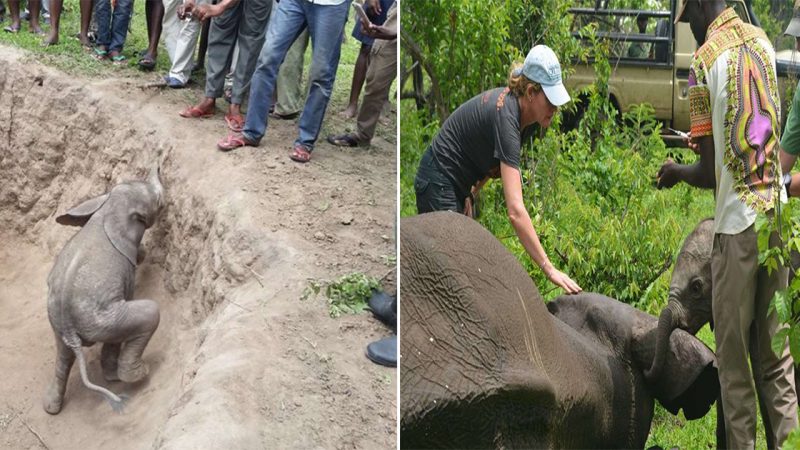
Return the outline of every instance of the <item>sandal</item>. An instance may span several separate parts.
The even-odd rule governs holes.
[[[215,107],[210,110],[203,110],[196,106],[192,106],[179,113],[180,116],[186,118],[205,118],[214,116],[216,112]]]
[[[291,113],[287,114],[278,113],[274,111],[270,111],[269,116],[271,118],[281,120],[291,120],[296,118],[299,116],[300,112]]]
[[[20,26],[7,26],[2,29],[6,32],[11,33],[18,33],[20,30]]]
[[[298,144],[294,146],[292,153],[290,155],[290,159],[294,161],[302,163],[308,163],[311,159],[311,152],[301,145]]]
[[[94,47],[92,57],[97,60],[100,61],[104,61],[108,59],[108,51],[106,50],[101,49],[98,47]]]
[[[240,147],[249,146],[257,146],[257,143],[247,140],[243,135],[239,134],[230,134],[225,138],[221,140],[217,143],[217,147],[222,151],[230,151]]]
[[[117,53],[115,54],[110,56],[113,65],[118,66],[122,66],[127,65],[127,59],[123,54]]]
[[[332,135],[327,137],[327,140],[330,144],[341,147],[356,147],[359,145],[359,141],[351,134],[345,134],[336,136]]]
[[[148,53],[142,55],[138,61],[138,67],[142,70],[150,71],[154,69],[156,65],[156,58]]]
[[[235,132],[241,132],[244,126],[245,121],[244,117],[240,114],[232,115],[234,114],[226,114],[224,117],[226,123],[229,129]]]

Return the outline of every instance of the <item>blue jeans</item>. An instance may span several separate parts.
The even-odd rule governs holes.
[[[302,31],[307,27],[312,41],[312,59],[309,77],[309,90],[299,123],[299,135],[294,145],[301,145],[310,152],[318,137],[327,106],[331,95],[339,60],[344,28],[348,15],[351,0],[347,0],[340,5],[318,5],[305,0],[281,0],[270,21],[265,42],[259,56],[256,69],[251,79],[249,103],[243,134],[248,141],[259,143],[266,132],[268,115],[279,69],[289,48]]]
[[[111,4],[111,0],[98,0],[95,4],[95,18],[98,26],[97,45],[106,47],[109,52],[114,51],[121,53],[126,39],[133,5],[133,0],[117,0],[112,17]]]

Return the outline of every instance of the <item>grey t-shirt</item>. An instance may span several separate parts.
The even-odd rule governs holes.
[[[452,182],[457,195],[462,199],[467,196],[471,187],[477,182],[498,169],[501,161],[515,168],[519,168],[521,143],[533,133],[534,126],[528,126],[523,134],[520,129],[520,112],[518,100],[507,88],[497,88],[485,92],[467,101],[457,108],[446,120],[431,144],[432,152],[441,170]]]

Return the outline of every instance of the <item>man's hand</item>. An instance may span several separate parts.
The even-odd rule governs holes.
[[[397,36],[396,30],[391,30],[381,25],[382,26],[375,25],[371,23],[365,23],[362,19],[362,29],[364,33],[368,36],[376,39],[391,40],[396,38]]]
[[[195,17],[200,21],[204,21],[208,19],[220,16],[224,12],[226,8],[221,4],[212,5],[208,4],[204,4],[196,7],[195,13]]]
[[[545,269],[545,275],[547,276],[548,280],[565,290],[569,294],[576,294],[582,291],[581,287],[567,275],[548,263]]]
[[[185,0],[184,3],[177,8],[177,15],[180,20],[184,20],[188,17],[191,17],[194,13],[195,4],[195,0]]]
[[[672,187],[680,181],[677,171],[678,165],[671,159],[667,159],[662,165],[658,172],[656,187],[659,189]]]
[[[369,16],[374,17],[379,16],[382,12],[381,6],[379,0],[365,0],[364,4],[365,6],[365,11]]]
[[[685,144],[686,143],[687,147],[691,149],[695,154],[699,155],[700,151],[699,144],[692,140],[691,135],[689,132],[688,137],[688,138],[684,139]]]

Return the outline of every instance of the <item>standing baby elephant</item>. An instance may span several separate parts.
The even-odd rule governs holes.
[[[154,168],[146,181],[127,182],[114,186],[110,192],[82,203],[56,218],[57,223],[64,225],[82,226],[81,230],[69,240],[57,258],[48,277],[48,316],[55,335],[57,354],[55,377],[45,393],[43,407],[49,414],[57,414],[61,410],[67,381],[72,364],[77,359],[82,381],[85,386],[106,396],[115,411],[121,411],[124,399],[105,388],[89,382],[82,346],[89,346],[102,341],[101,363],[105,380],[112,381],[137,382],[148,374],[148,367],[141,359],[144,350],[159,323],[159,306],[152,300],[132,300],[138,249],[145,230],[153,225],[163,201],[163,188],[160,182],[158,168]]]

